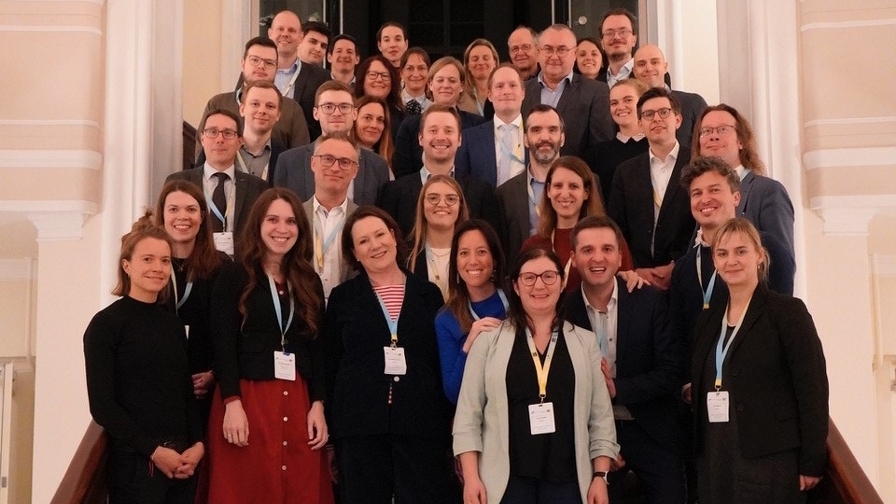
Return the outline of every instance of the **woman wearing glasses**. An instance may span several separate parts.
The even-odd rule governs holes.
[[[412,273],[437,285],[442,293],[443,300],[447,299],[448,293],[451,244],[456,226],[468,219],[469,215],[465,200],[460,187],[454,179],[446,175],[436,175],[429,178],[423,187],[418,198],[415,222],[409,239],[411,248],[407,266]]]
[[[341,240],[343,258],[359,272],[358,276],[334,288],[329,298],[324,334],[328,374],[329,417],[336,453],[342,502],[380,504],[401,503],[449,503],[453,499],[449,451],[449,406],[442,393],[434,320],[443,298],[435,286],[402,268],[404,245],[397,224],[385,211],[373,206],[361,206],[346,220]]]
[[[389,131],[392,139],[397,138],[398,127],[406,115],[404,103],[401,98],[401,83],[399,71],[383,55],[373,55],[361,62],[356,69],[356,83],[354,87],[355,99],[365,96],[371,96],[379,98],[386,102],[392,126]],[[390,162],[391,158],[385,158]]]
[[[496,329],[480,334],[473,344],[466,363],[454,424],[454,452],[459,457],[464,479],[464,503],[608,503],[606,477],[611,462],[618,455],[611,403],[600,368],[601,355],[594,334],[558,318],[565,272],[561,260],[549,249],[533,247],[521,253],[511,273],[513,292],[508,292],[509,306],[508,318]]]

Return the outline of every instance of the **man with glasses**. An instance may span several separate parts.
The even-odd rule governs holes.
[[[563,119],[566,127],[566,143],[561,151],[561,155],[573,155],[581,157],[592,146],[600,142],[612,139],[615,134],[615,126],[609,112],[609,89],[605,83],[585,78],[572,71],[575,63],[576,36],[568,26],[561,24],[555,24],[545,29],[539,37],[539,59],[541,70],[537,77],[526,82],[525,95],[522,109],[524,114],[539,104],[549,105],[555,108]]]
[[[538,59],[539,47],[537,37],[537,33],[530,27],[521,25],[514,30],[510,35],[508,39],[508,50],[513,66],[518,70],[524,81],[534,77],[538,72]]]
[[[353,104],[353,96],[348,85],[340,81],[331,80],[324,83],[317,90],[313,115],[324,135],[336,133],[350,133],[356,118],[356,111]],[[315,192],[315,177],[312,168],[312,155],[317,147],[317,141],[310,144],[288,150],[280,155],[273,178],[273,185],[290,189],[304,201],[310,199]],[[361,149],[358,158],[357,176],[351,182],[347,190],[348,197],[358,205],[376,204],[382,189],[389,179],[389,169],[385,160],[371,150]]]
[[[341,239],[342,229],[346,219],[353,213],[357,206],[348,196],[348,188],[358,173],[359,159],[359,148],[345,131],[335,131],[324,135],[315,142],[314,152],[311,158],[311,169],[314,175],[315,187],[313,196],[302,204],[313,230],[314,257],[311,261],[323,284],[325,301],[327,302],[331,289],[349,278],[352,270],[343,260],[341,252]]]
[[[241,63],[242,77],[242,84],[236,91],[219,94],[210,99],[207,104],[198,128],[199,133],[205,128],[206,118],[211,111],[221,109],[230,111],[238,116],[242,95],[248,85],[257,82],[265,82],[274,83],[274,78],[277,67],[278,55],[276,43],[265,37],[255,37],[247,42]],[[310,141],[309,126],[300,106],[294,100],[284,99],[282,103],[280,118],[274,126],[273,135],[279,139],[287,147],[294,147],[306,144]],[[202,147],[201,142],[197,141],[197,156]]]
[[[497,226],[497,206],[493,188],[489,184],[474,177],[456,175],[455,170],[455,157],[461,142],[461,119],[455,108],[446,105],[432,104],[421,116],[418,140],[423,150],[423,167],[417,172],[388,183],[383,192],[379,206],[394,218],[405,235],[409,234],[414,224],[418,198],[425,181],[432,175],[447,175],[457,179],[465,198],[470,218],[486,219],[492,226]]]
[[[633,49],[637,41],[637,22],[635,16],[625,8],[616,8],[605,12],[601,24],[601,46],[608,59],[608,65],[602,68],[598,73],[597,80],[607,83],[610,88],[617,82],[632,76],[634,61],[632,54]]]
[[[205,157],[204,165],[173,173],[166,178],[166,183],[173,180],[184,180],[194,183],[203,190],[208,204],[215,245],[218,250],[233,256],[235,251],[234,238],[238,236],[248,217],[251,207],[267,186],[263,180],[253,175],[236,169],[235,162],[242,140],[241,132],[242,128],[240,117],[231,111],[224,109],[217,109],[210,112],[205,122],[205,127],[200,133],[200,139]]]
[[[690,148],[677,142],[676,131],[681,123],[680,107],[669,91],[663,88],[651,88],[640,97],[637,106],[639,124],[648,141],[648,151],[619,165],[614,176],[607,213],[620,226],[630,249],[636,272],[650,283],[663,289],[668,289],[674,262],[686,252],[695,227],[695,221],[691,214],[687,191],[679,185],[682,170],[690,160]]]

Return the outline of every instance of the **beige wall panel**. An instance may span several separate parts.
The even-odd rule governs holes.
[[[86,150],[98,152],[102,151],[102,135],[99,127],[92,125],[85,125],[80,120],[78,124],[62,124],[54,123],[53,120],[45,121],[37,121],[33,122],[10,124],[0,124],[0,150],[42,150],[46,149],[55,150]]]
[[[823,168],[807,171],[806,176],[808,194],[812,196],[883,195],[888,195],[896,193],[896,164],[889,166],[851,167],[839,167]]]
[[[222,83],[220,78],[221,68],[221,31],[222,19],[221,2],[217,0],[190,0],[184,2],[184,22],[183,93],[183,114],[184,120],[197,127],[206,104],[211,97],[226,90],[232,90],[239,75],[234,75],[232,81]]]
[[[7,180],[15,180],[16,184],[0,184],[0,200],[82,200],[96,202],[100,202],[102,197],[102,175],[100,171],[85,169],[68,169],[58,168],[36,169],[22,169],[0,169],[0,178]]]
[[[29,302],[29,290],[31,281],[27,279],[6,280],[0,279],[0,336],[0,358],[7,357],[23,357],[28,355],[29,337],[28,333],[30,312],[28,312]]]
[[[891,119],[865,119],[859,118],[841,123],[813,125],[804,128],[804,134],[805,138],[804,151],[823,149],[855,147],[880,147],[893,145],[896,137],[896,115]]]
[[[805,24],[810,18],[812,22],[824,22],[854,20],[879,19],[888,13],[896,17],[896,7],[891,0],[866,0],[847,2],[840,0],[805,0],[801,2],[802,19]]]
[[[12,438],[10,458],[11,464],[9,502],[13,504],[23,504],[32,502],[31,484],[33,468],[34,408],[35,386],[35,375],[33,370],[27,369],[16,370],[13,401]]]
[[[23,216],[18,219],[3,223],[0,227],[0,236],[4,237],[0,241],[0,258],[21,258],[25,257],[36,258],[38,250],[36,239],[37,237],[37,231],[32,223]]]

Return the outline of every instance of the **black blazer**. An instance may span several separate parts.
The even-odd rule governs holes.
[[[392,161],[393,171],[396,179],[416,173],[423,167],[422,157],[423,150],[419,143],[418,136],[422,114],[405,117],[398,128],[398,132],[394,140],[395,147]],[[461,126],[463,131],[488,121],[484,117],[464,111],[458,110],[461,121]],[[463,134],[461,140],[463,143]]]
[[[694,137],[693,139],[694,127],[699,116],[707,105],[703,97],[698,94],[675,90],[671,90],[671,93],[678,103],[681,111],[682,122],[676,133],[676,137],[681,145],[693,145]]]
[[[799,449],[799,475],[821,476],[827,459],[826,444],[829,412],[828,407],[829,390],[823,350],[811,316],[800,299],[778,294],[760,284],[755,290],[741,327],[732,343],[726,358],[723,388],[730,391],[730,407],[736,409],[739,444],[744,458],[758,457],[793,449]],[[696,421],[697,448],[699,452],[707,417],[705,400],[707,391],[703,385],[704,368],[710,355],[715,349],[727,303],[715,303],[699,318],[695,331],[697,339],[691,367],[692,390]]]
[[[423,185],[418,171],[415,174],[389,182],[384,188],[378,206],[390,214],[397,222],[404,236],[408,236],[415,222],[417,201]],[[498,212],[494,189],[485,182],[472,177],[456,178],[463,193],[469,212],[470,218],[477,218],[485,220],[494,227],[498,225]]]
[[[627,407],[641,427],[657,442],[678,455],[683,455],[683,441],[677,406],[677,399],[680,389],[680,376],[683,349],[679,341],[673,337],[666,299],[663,292],[651,286],[646,286],[629,293],[623,281],[617,278],[618,295],[617,316],[616,377],[615,381],[617,393],[612,402]],[[564,305],[564,318],[578,326],[592,330],[581,289],[577,289],[567,296]]]
[[[565,129],[565,143],[561,150],[561,155],[573,155],[582,157],[590,147],[600,142],[612,139],[615,134],[616,126],[610,115],[609,102],[609,89],[605,83],[583,77],[579,74],[573,74],[572,79],[563,92],[556,107],[558,114],[563,118]],[[541,103],[541,85],[537,79],[531,79],[525,82],[525,96],[522,107],[524,118],[532,108]]]
[[[407,375],[396,377],[384,374],[383,348],[390,345],[390,333],[379,302],[366,273],[362,271],[358,276],[334,288],[329,296],[324,333],[327,361],[328,423],[332,437],[391,434],[442,439],[449,430],[449,405],[443,393],[434,318],[443,301],[438,288],[406,271],[406,291],[398,323],[398,346],[404,348],[407,362]],[[391,387],[393,402],[391,406],[387,403]]]
[[[619,165],[614,176],[607,213],[620,227],[631,251],[635,268],[653,267],[668,264],[686,253],[696,225],[690,210],[689,194],[679,184],[682,170],[690,160],[690,149],[685,145],[681,145],[664,197],[657,221],[654,238],[654,211],[653,189],[650,172],[649,151]],[[651,242],[654,239],[654,251],[651,255]]]
[[[499,217],[498,234],[505,252],[506,264],[513,266],[524,242],[530,237],[530,201],[527,188],[528,180],[528,171],[524,172],[513,177],[497,188],[495,192],[498,203]]]
[[[272,136],[271,141],[271,153],[268,166],[267,182],[268,186],[273,187],[273,183],[277,162],[279,155],[287,150],[286,146],[281,140],[276,137]],[[204,150],[200,152],[196,165],[199,166],[203,166],[206,160]]]
[[[306,63],[302,63],[298,76],[293,87],[290,91],[294,100],[299,104],[301,108],[308,126],[310,141],[313,142],[322,134],[319,123],[314,119],[313,114],[314,100],[317,90],[321,84],[331,79],[330,71],[324,69],[319,66]]]

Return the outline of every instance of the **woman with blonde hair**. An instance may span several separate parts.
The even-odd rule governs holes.
[[[458,104],[458,109],[491,119],[494,115],[494,108],[489,98],[489,77],[491,73],[500,63],[497,51],[491,42],[483,38],[478,38],[469,44],[465,51],[463,60],[465,71],[465,79],[464,92]]]

